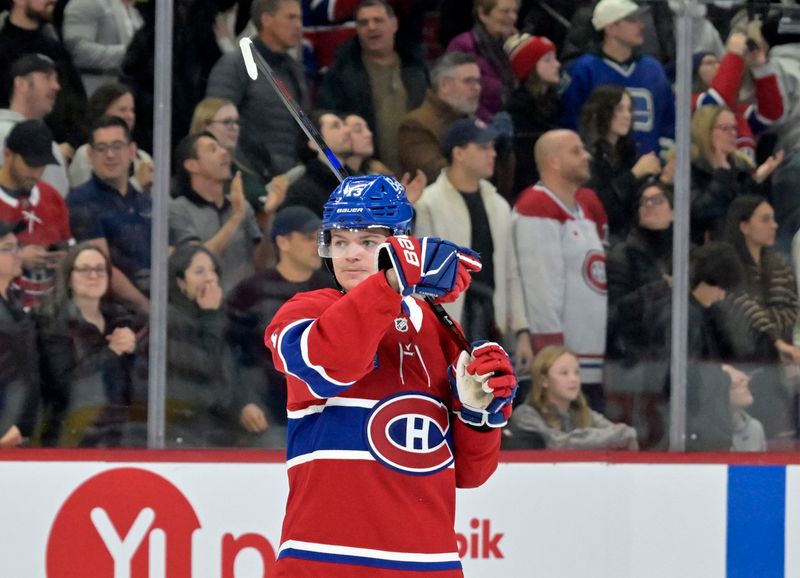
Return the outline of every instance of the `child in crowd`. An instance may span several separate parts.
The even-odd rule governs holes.
[[[511,420],[514,428],[526,432],[535,432],[543,436],[547,449],[604,449],[637,450],[638,446],[635,429],[622,423],[614,424],[599,413],[590,409],[581,389],[579,363],[574,353],[564,346],[547,346],[538,353],[533,363],[533,388],[527,403],[516,408]]]

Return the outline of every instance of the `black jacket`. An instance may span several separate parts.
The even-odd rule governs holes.
[[[711,240],[723,240],[726,213],[731,202],[738,196],[749,194],[762,194],[762,188],[752,179],[752,167],[735,155],[731,155],[731,169],[714,169],[704,160],[693,161],[691,168],[691,234],[692,242],[699,245],[704,243],[706,234],[710,234]]]
[[[23,436],[30,437],[34,431],[39,401],[39,379],[37,336],[35,323],[24,311],[12,293],[7,300],[0,297],[0,437],[6,433],[12,425],[17,425]]]
[[[373,102],[373,96],[368,74],[362,58],[362,52],[358,38],[354,37],[341,48],[334,63],[324,75],[317,97],[318,108],[328,109],[340,114],[356,114],[364,118],[375,135],[376,156],[380,158],[382,152],[376,149],[380,141]],[[420,106],[425,95],[428,85],[428,74],[423,62],[409,53],[399,52],[402,79],[408,98],[407,111],[397,111],[401,115]]]
[[[285,200],[281,207],[299,205],[307,207],[322,218],[324,206],[333,190],[339,185],[339,180],[325,163],[315,157],[306,164],[306,172],[300,179],[290,186]]]
[[[120,306],[110,303],[101,303],[101,311],[105,320],[105,329],[102,333],[96,326],[86,321],[73,303],[69,300],[49,316],[43,316],[41,323],[40,347],[44,412],[42,440],[43,445],[56,445],[64,447],[107,447],[120,445],[132,392],[132,371],[134,356],[129,354],[119,356],[110,349],[106,337],[119,327],[128,327],[136,331],[138,324],[131,314]]]

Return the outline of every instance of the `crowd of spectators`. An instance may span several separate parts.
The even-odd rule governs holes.
[[[747,452],[790,447],[800,435],[800,327],[797,295],[800,276],[800,204],[796,190],[800,168],[800,14],[784,3],[757,8],[729,2],[691,7],[692,111],[674,109],[676,3],[663,1],[585,0],[572,2],[371,0],[264,0],[176,2],[173,55],[173,171],[168,192],[154,190],[153,173],[164,160],[153,157],[155,3],[120,0],[10,0],[0,23],[0,446],[114,447],[146,445],[152,197],[169,195],[166,444],[170,447],[286,447],[286,386],[262,342],[265,328],[281,305],[297,293],[335,285],[316,250],[323,204],[338,182],[316,144],[308,140],[269,83],[250,79],[235,40],[246,35],[351,174],[390,174],[400,179],[415,207],[414,235],[442,237],[480,252],[483,265],[464,294],[444,306],[471,339],[488,336],[510,350],[522,385],[503,441],[508,448],[609,449],[666,449],[668,444],[674,196],[687,194],[691,205],[687,449]],[[691,189],[674,192],[676,116],[691,114]]]

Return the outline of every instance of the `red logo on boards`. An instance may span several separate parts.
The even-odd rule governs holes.
[[[137,468],[117,468],[93,476],[80,485],[65,501],[54,520],[47,543],[46,562],[46,578],[192,578],[192,536],[201,526],[193,506],[179,489],[169,481],[155,473]],[[261,556],[265,574],[275,561],[274,550],[266,537],[256,534],[244,534],[236,538],[229,533],[221,537],[221,578],[233,578],[236,556],[244,549],[255,549]]]

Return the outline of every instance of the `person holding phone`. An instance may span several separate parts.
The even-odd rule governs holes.
[[[52,153],[52,133],[45,123],[39,120],[29,120],[18,123],[8,135],[3,153],[5,161],[0,169],[0,221],[7,223],[22,221],[25,226],[17,237],[21,246],[22,274],[14,283],[23,290],[22,301],[23,306],[32,309],[37,308],[42,298],[53,290],[55,283],[55,270],[64,256],[66,247],[74,244],[66,204],[57,191],[41,179],[46,166],[58,162]]]

